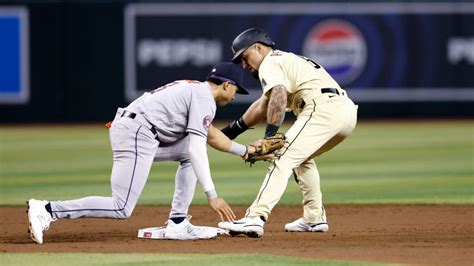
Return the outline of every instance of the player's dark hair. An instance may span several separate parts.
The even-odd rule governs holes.
[[[224,81],[221,80],[216,78],[210,77],[205,80],[213,83],[217,85],[221,85]]]

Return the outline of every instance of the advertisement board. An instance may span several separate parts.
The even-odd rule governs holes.
[[[221,61],[228,61],[232,58],[231,47],[232,39],[247,28],[256,27],[265,29],[280,49],[308,57],[322,65],[348,92],[356,102],[459,101],[474,101],[474,17],[474,3],[452,3],[227,3],[131,4],[125,7],[125,72],[126,76],[125,93],[128,100],[132,100],[144,92],[177,79],[203,79],[214,64]],[[251,88],[251,97],[237,97],[235,102],[251,102],[262,94],[259,82],[248,75],[244,83]]]
[[[29,43],[28,36],[28,10],[23,7],[0,7],[0,104],[26,104],[29,100],[29,58],[28,47]]]

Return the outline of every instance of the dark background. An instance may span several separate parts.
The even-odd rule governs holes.
[[[103,121],[112,119],[118,106],[127,106],[124,94],[125,77],[124,68],[124,6],[133,1],[0,1],[0,6],[27,6],[29,13],[30,99],[28,104],[0,104],[0,122],[6,123],[19,122],[86,122]],[[359,103],[359,113],[361,118],[451,118],[474,117],[473,101],[444,101],[428,102],[416,101],[414,102],[369,102]],[[237,118],[245,109],[248,104],[240,104],[227,107],[218,111],[216,118],[221,119]]]

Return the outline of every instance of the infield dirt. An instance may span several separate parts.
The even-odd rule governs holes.
[[[223,236],[208,240],[181,241],[140,239],[136,237],[138,229],[163,225],[167,218],[169,206],[141,206],[136,208],[131,218],[126,220],[94,219],[60,220],[52,224],[50,230],[45,232],[44,245],[34,244],[27,233],[28,221],[25,207],[1,207],[1,221],[0,252],[81,252],[104,253],[207,253],[211,254],[232,253],[243,253],[280,255],[304,258],[331,259],[412,264],[443,265],[474,265],[474,205],[330,205],[326,207],[331,230],[327,233],[290,233],[283,231],[284,224],[300,217],[303,209],[299,206],[277,206],[265,226],[265,233],[262,239],[253,239],[242,236],[235,237]],[[189,210],[193,216],[192,223],[198,225],[217,226],[218,218],[208,206],[194,206]],[[239,218],[245,213],[245,206],[234,206],[233,208]]]

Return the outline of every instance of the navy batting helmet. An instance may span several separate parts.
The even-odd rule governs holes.
[[[255,28],[250,28],[241,33],[233,40],[232,47],[232,51],[234,52],[234,56],[232,60],[233,63],[238,64],[241,62],[241,56],[244,51],[248,48],[255,43],[261,43],[270,47],[273,48],[275,47],[275,44],[268,35],[263,29]]]

